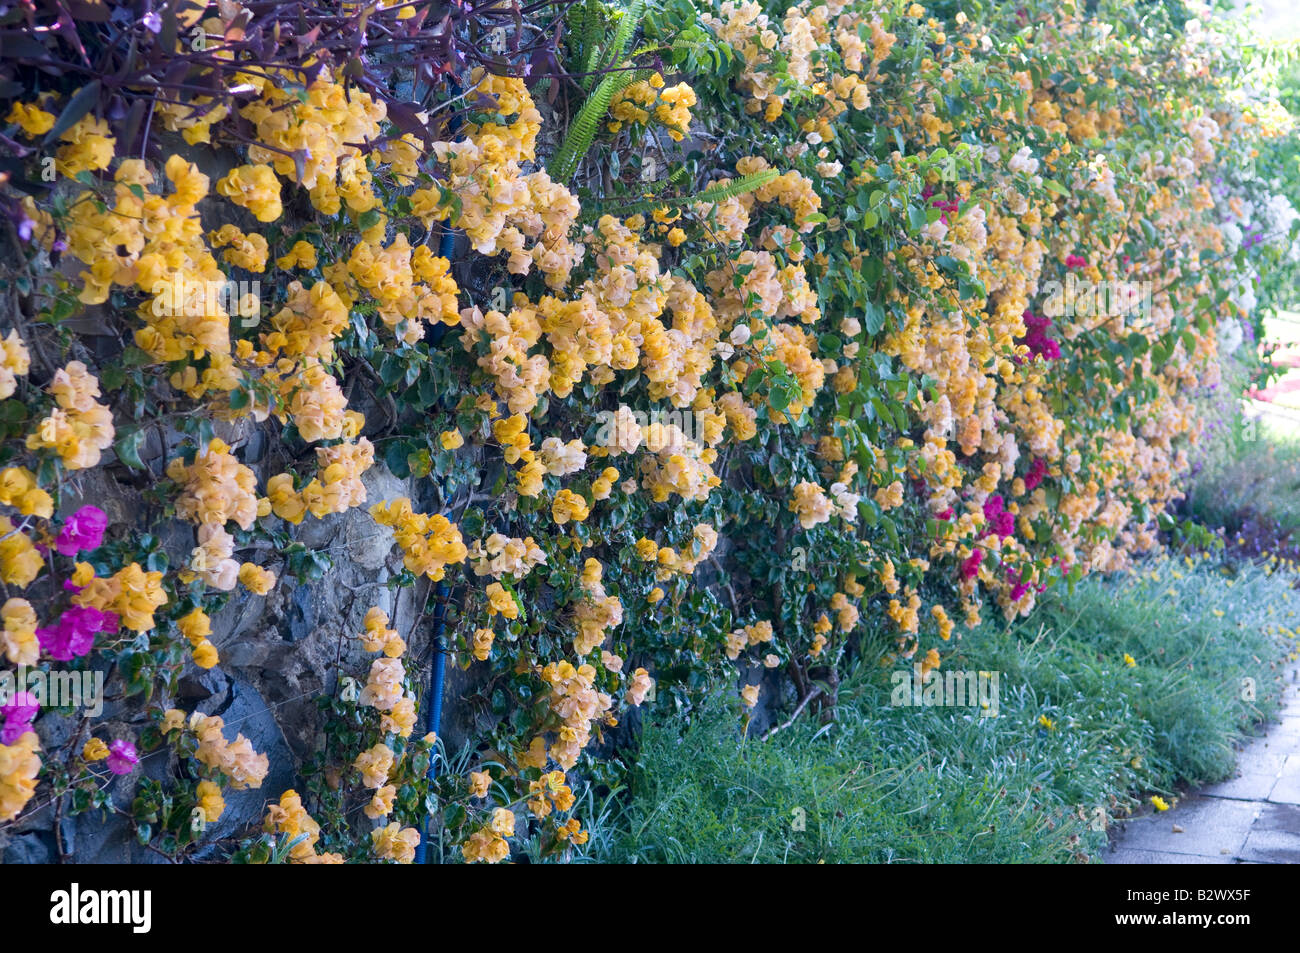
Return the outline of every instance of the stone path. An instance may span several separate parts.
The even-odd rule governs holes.
[[[1290,669],[1279,723],[1269,725],[1265,736],[1251,740],[1239,754],[1237,777],[1186,795],[1169,811],[1149,814],[1120,822],[1122,832],[1105,859],[1110,864],[1171,864],[1300,863],[1300,666]]]

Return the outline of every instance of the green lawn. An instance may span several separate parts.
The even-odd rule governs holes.
[[[1164,559],[1131,576],[1087,579],[1070,595],[1049,596],[1032,619],[999,631],[991,626],[965,637],[943,668],[999,672],[998,715],[987,718],[971,707],[893,707],[888,672],[864,659],[843,685],[834,723],[807,716],[767,741],[741,738],[739,701],[717,695],[689,713],[663,717],[646,725],[635,765],[619,790],[586,795],[592,834],[588,859],[629,862],[1063,862],[1102,859],[1107,821],[1153,793],[1170,794],[1178,784],[1220,779],[1233,771],[1233,742],[1245,728],[1274,710],[1281,657],[1294,649],[1300,602],[1287,577],[1248,564],[1237,572],[1217,565]],[[1255,701],[1243,700],[1243,680],[1254,679]]]

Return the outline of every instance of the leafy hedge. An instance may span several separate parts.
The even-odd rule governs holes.
[[[934,671],[979,626],[1028,615],[1047,586],[1118,568],[1157,546],[1202,424],[1197,397],[1218,385],[1219,353],[1260,321],[1242,278],[1265,259],[1272,275],[1294,274],[1296,215],[1246,159],[1295,133],[1286,110],[1258,89],[1229,27],[1176,7],[1028,2],[1015,8],[891,2],[531,5],[520,22],[489,6],[480,21],[433,24],[418,3],[311,4],[321,23],[288,42],[271,5],[168,3],[141,19],[109,2],[109,21],[73,22],[59,2],[42,5],[55,31],[12,16],[6,32],[6,138],[24,153],[6,185],[14,330],[4,342],[1,557],[6,656],[11,665],[108,663],[155,720],[139,738],[92,739],[93,723],[42,758],[36,710],[9,711],[0,763],[0,818],[18,817],[42,785],[74,811],[105,805],[108,775],[133,773],[140,748],[173,750],[187,770],[141,787],[131,815],[142,843],[184,857],[222,810],[222,791],[261,784],[267,760],[216,720],[170,708],[181,671],[220,664],[209,623],[236,585],[266,595],[282,576],[321,578],[331,561],[298,541],[302,524],[362,506],[391,533],[404,565],[393,587],[455,585],[450,651],[482,670],[494,724],[467,759],[417,735],[419,675],[379,605],[357,638],[376,657],[362,687],[327,698],[322,753],[236,856],[248,860],[410,860],[427,810],[466,860],[502,861],[525,828],[544,856],[585,840],[566,775],[629,707],[685,703],[740,662],[745,706],[758,705],[757,671],[781,669],[797,703],[832,710],[843,665],[890,620],[881,650]],[[152,526],[107,529],[97,507],[68,512],[69,487],[92,468],[145,490]],[[42,58],[114,63],[123,43],[154,49],[167,81],[145,63],[107,97]],[[369,500],[361,476],[381,463],[400,478],[434,482],[443,512],[422,512],[408,499]],[[272,438],[284,468],[262,478],[231,447],[253,429]],[[177,521],[194,526],[193,552],[168,552],[162,532]],[[122,130],[138,101],[148,119]],[[182,26],[204,42],[179,48]]]

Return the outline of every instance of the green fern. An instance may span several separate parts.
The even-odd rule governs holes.
[[[575,26],[574,35],[578,37],[580,45],[578,49],[576,58],[582,73],[581,84],[584,91],[590,91],[599,61],[601,42],[606,33],[606,25],[602,3],[598,0],[588,0],[582,8],[581,22]]]
[[[624,57],[628,43],[639,26],[645,11],[645,5],[644,0],[633,0],[620,21],[613,39],[607,48],[607,54],[601,58],[601,69],[607,69],[618,65]]]
[[[630,215],[647,213],[660,208],[686,206],[702,203],[718,203],[761,188],[776,179],[780,174],[777,169],[767,169],[747,175],[728,183],[713,185],[690,195],[643,199],[629,203],[616,203],[620,215]]]
[[[588,0],[581,8],[581,16],[572,26],[581,46],[575,53],[583,68],[582,87],[590,94],[568,127],[563,141],[548,164],[548,171],[554,181],[567,183],[589,149],[615,95],[632,82],[649,76],[651,71],[626,69],[606,73],[592,92],[592,84],[597,74],[616,67],[623,62],[628,44],[638,27],[645,12],[645,0],[634,0],[625,11],[613,36],[608,42],[601,42],[607,36],[604,6],[599,0]]]
[[[658,196],[680,183],[687,173],[686,167],[678,166],[671,174],[659,180],[642,184],[639,190],[641,198],[637,201],[658,208],[663,206],[663,201],[653,201]],[[606,208],[614,208],[621,213],[626,204],[626,199],[618,197],[603,199],[592,196],[583,196],[581,220],[595,220],[605,213]]]
[[[563,141],[548,164],[548,171],[553,181],[566,184],[572,177],[580,161],[586,154],[600,125],[604,120],[614,96],[633,81],[644,78],[650,73],[645,70],[627,70],[607,74],[585,102],[567,129]]]
[[[742,177],[725,184],[719,184],[707,187],[691,199],[692,202],[718,203],[761,188],[778,178],[781,173],[776,169],[769,168]]]
[[[645,0],[635,0],[624,12],[612,37],[607,32],[608,18],[601,0],[587,0],[572,27],[573,35],[579,39],[576,59],[582,74],[580,84],[584,91],[590,92],[599,74],[621,62],[627,54],[627,47],[644,16]]]

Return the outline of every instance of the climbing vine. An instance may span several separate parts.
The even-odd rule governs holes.
[[[1260,320],[1243,284],[1254,246],[1293,269],[1299,217],[1283,199],[1243,238],[1241,196],[1267,192],[1239,157],[1295,133],[1285,109],[1248,87],[1238,40],[1205,10],[1029,2],[1018,6],[866,0],[583,3],[451,9],[435,28],[432,3],[161,4],[138,20],[131,4],[40,4],[4,25],[4,140],[15,148],[3,190],[10,242],[0,376],[0,578],[5,588],[3,654],[11,667],[102,671],[148,718],[133,736],[102,737],[88,716],[58,743],[43,742],[41,705],[23,693],[7,702],[0,752],[0,822],[13,823],[36,798],[70,812],[116,810],[106,792],[118,775],[138,784],[128,815],[142,845],[184,858],[224,812],[223,793],[261,786],[269,764],[236,729],[177,703],[181,675],[223,664],[211,624],[238,588],[268,599],[282,586],[329,578],[337,556],[302,541],[311,524],[362,511],[391,544],[395,567],[350,640],[319,702],[320,745],[232,854],[244,862],[412,861],[425,824],[446,855],[498,863],[527,838],[544,857],[583,850],[573,779],[599,776],[617,726],[644,704],[688,704],[702,687],[736,677],[742,718],[768,693],[831,717],[840,661],[867,648],[938,669],[957,640],[1029,612],[1045,587],[1120,568],[1161,544],[1224,344]],[[481,735],[459,754],[421,727],[435,586],[448,590],[448,660],[473,674]],[[89,491],[93,474],[136,495],[139,518],[111,524]],[[389,613],[399,591],[419,605],[413,630],[398,632]],[[414,489],[377,500],[366,481],[382,469]],[[270,443],[265,473],[240,452],[254,438]],[[138,767],[156,752],[174,768],[162,781]],[[31,70],[74,55],[97,69]],[[36,51],[8,44],[48,22]],[[58,11],[91,6],[105,15],[65,20]]]

